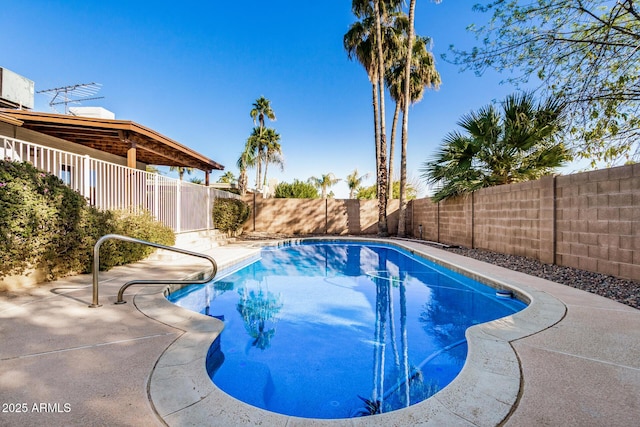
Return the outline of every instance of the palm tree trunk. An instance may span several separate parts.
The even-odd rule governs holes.
[[[267,185],[267,176],[268,166],[269,162],[268,159],[265,159],[265,165],[264,174],[263,187],[266,187]]]
[[[257,164],[256,167],[256,171],[255,186],[256,190],[259,189],[259,179],[260,163],[259,159],[256,159]]]
[[[395,145],[397,124],[400,110],[400,102],[396,102],[392,126],[389,154],[389,161],[388,184],[388,200],[393,198],[393,168]]]
[[[379,155],[380,149],[380,138],[379,115],[379,103],[377,85],[377,75],[372,82],[372,94],[374,117],[374,127],[375,149],[375,156],[376,172],[379,168],[379,163],[380,159]],[[378,192],[377,181],[376,184],[376,196]]]
[[[257,170],[257,181],[256,185],[257,189],[261,189],[262,187],[262,149],[260,148],[257,161],[258,161]]]
[[[247,179],[246,170],[244,169],[240,171],[240,175],[238,179],[238,185],[240,193],[243,197],[246,193],[247,187]]]
[[[409,109],[411,104],[410,91],[410,85],[412,56],[414,40],[415,36],[414,31],[415,10],[416,0],[411,0],[409,8],[409,31],[408,38],[407,55],[405,67],[404,105],[403,112],[402,135],[401,164],[400,192],[398,236],[403,238],[406,234],[406,210],[407,206],[406,193],[406,183],[407,177],[406,164],[408,137],[408,123]]]
[[[378,190],[378,209],[379,213],[378,226],[378,234],[381,236],[388,236],[387,213],[387,177],[386,152],[387,148],[386,137],[385,112],[384,79],[385,62],[383,52],[383,46],[381,26],[381,19],[380,0],[374,0],[374,11],[376,22],[376,37],[378,70],[378,85],[380,104],[380,109],[379,113],[380,119],[380,138],[379,163],[377,172]]]

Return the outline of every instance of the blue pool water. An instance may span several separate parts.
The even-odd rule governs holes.
[[[175,304],[224,320],[225,328],[208,353],[207,369],[214,383],[228,394],[251,405],[282,414],[313,418],[346,418],[391,411],[422,401],[443,388],[458,375],[466,359],[467,349],[464,333],[469,326],[507,316],[524,308],[525,304],[517,300],[498,297],[493,289],[391,245],[350,242],[313,242],[263,249],[259,260],[208,284],[185,288],[168,296]]]

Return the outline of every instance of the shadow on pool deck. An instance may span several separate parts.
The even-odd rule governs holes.
[[[181,258],[175,261],[146,261],[100,273],[100,308],[88,308],[92,297],[91,275],[83,275],[61,280],[24,292],[0,294],[0,426],[19,426],[45,424],[51,426],[90,426],[95,425],[152,426],[166,424],[221,425],[258,423],[252,418],[212,418],[206,412],[191,418],[168,416],[165,421],[156,414],[158,401],[150,402],[150,379],[159,359],[172,344],[189,338],[185,331],[194,325],[172,326],[181,322],[171,313],[165,317],[136,306],[158,298],[159,287],[132,288],[125,293],[126,305],[113,305],[119,286],[133,278],[181,278],[206,266],[206,262]],[[614,426],[635,425],[640,416],[640,311],[589,293],[504,269],[412,242],[405,242],[411,249],[421,251],[447,262],[466,266],[481,275],[490,276],[507,283],[518,283],[559,300],[558,322],[543,331],[509,341],[520,365],[521,378],[514,407],[504,421],[504,425],[521,426],[537,425]],[[222,266],[255,253],[255,249],[240,243],[208,251]],[[453,410],[443,425],[487,425],[484,418],[463,418],[454,414],[456,406],[472,405],[473,399],[460,390],[456,401],[446,403],[448,410]],[[284,418],[289,425],[308,425],[310,421],[267,414],[259,421],[266,425],[281,425]],[[166,384],[161,400],[185,394],[170,384]],[[337,424],[378,424],[375,416],[364,419],[342,421]],[[429,423],[426,417],[412,420],[414,424]],[[392,413],[384,419],[387,424],[394,418]],[[404,417],[396,417],[399,426]],[[475,408],[480,414],[484,408]]]

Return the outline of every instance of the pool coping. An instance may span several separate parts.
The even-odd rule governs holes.
[[[383,414],[365,417],[330,420],[302,418],[277,414],[250,406],[224,393],[211,382],[206,371],[206,357],[213,341],[223,329],[223,323],[216,319],[181,308],[168,301],[165,296],[169,288],[136,294],[134,301],[138,309],[148,316],[185,332],[165,350],[156,363],[148,383],[149,398],[157,414],[169,425],[259,425],[290,426],[315,425],[319,426],[368,425],[376,426],[403,425],[498,425],[506,420],[515,408],[522,389],[522,375],[520,362],[512,345],[513,342],[548,329],[564,318],[567,308],[559,299],[531,285],[537,278],[466,258],[417,242],[405,240],[347,237],[284,239],[270,244],[296,243],[302,241],[354,241],[390,244],[409,251],[495,288],[512,290],[520,298],[529,303],[528,307],[517,313],[494,321],[470,327],[467,331],[468,355],[462,371],[450,384],[430,398],[410,407]],[[235,260],[222,268],[232,266],[245,260]],[[463,259],[467,266],[459,265]]]

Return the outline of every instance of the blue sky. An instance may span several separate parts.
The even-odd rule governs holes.
[[[131,120],[155,130],[210,157],[238,176],[236,161],[253,126],[249,113],[253,102],[262,95],[270,99],[278,120],[268,124],[280,133],[285,163],[284,173],[271,166],[268,177],[289,182],[331,172],[344,180],[332,189],[338,198],[349,195],[344,178],[356,168],[362,174],[369,172],[368,185],[374,182],[374,151],[371,94],[371,86],[361,65],[348,59],[342,45],[342,37],[354,20],[348,0],[328,0],[320,2],[262,1],[227,2],[217,1],[88,1],[22,0],[3,2],[0,65],[34,81],[36,91],[80,83],[98,82],[103,86],[98,94],[105,99],[83,102],[83,106],[101,106],[115,113],[116,119]],[[423,0],[416,7],[416,30],[419,35],[432,37],[434,54],[443,83],[439,91],[430,91],[410,110],[408,161],[409,175],[417,180],[422,163],[433,155],[443,137],[455,128],[459,117],[515,90],[499,81],[505,77],[492,73],[479,78],[439,59],[451,44],[468,48],[475,42],[465,27],[486,17],[471,10],[475,0],[445,0],[439,5]],[[47,96],[36,94],[35,111],[52,111]],[[394,103],[387,97],[388,129],[389,135]],[[223,173],[214,172],[213,182]]]

